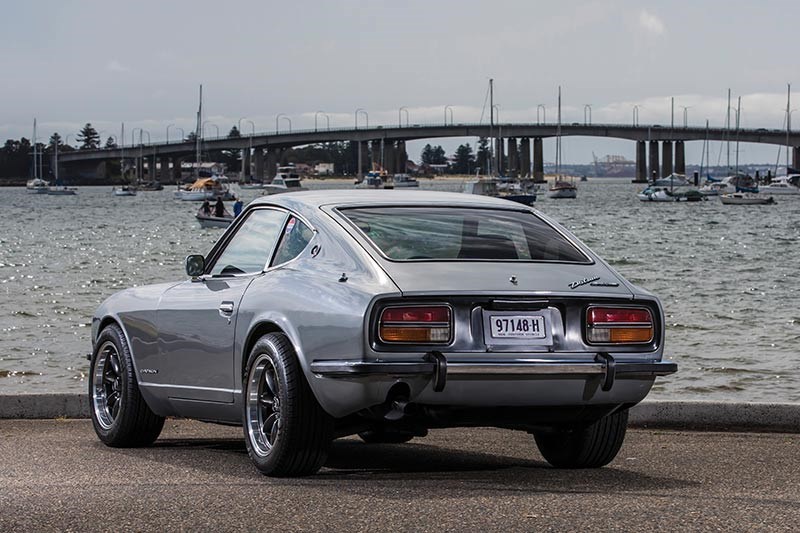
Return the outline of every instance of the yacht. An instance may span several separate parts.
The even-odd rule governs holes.
[[[574,183],[565,180],[561,178],[557,178],[553,186],[548,191],[547,198],[558,199],[573,199],[577,197],[577,187]]]
[[[531,205],[535,202],[537,194],[537,189],[531,180],[523,180],[517,183],[501,180],[497,178],[476,178],[465,183],[463,192],[469,194],[474,194],[505,199],[526,205]],[[528,181],[532,183],[524,183]]]
[[[26,185],[27,192],[33,194],[47,194],[50,189],[49,182],[40,178],[35,178],[28,181]]]
[[[301,178],[294,167],[289,166],[285,167],[279,167],[277,175],[269,184],[265,184],[263,188],[267,194],[275,194],[298,191],[302,191],[309,190],[301,185]]]
[[[419,182],[408,174],[394,174],[392,181],[394,188],[410,188],[419,187]]]
[[[789,194],[794,195],[800,194],[800,187],[794,184],[796,183],[800,183],[800,174],[796,175],[780,176],[774,179],[768,184],[760,187],[758,192],[768,194],[778,194],[785,195]]]
[[[769,197],[758,194],[745,192],[722,194],[720,197],[722,204],[731,205],[759,205],[774,204],[775,202],[772,196]]]

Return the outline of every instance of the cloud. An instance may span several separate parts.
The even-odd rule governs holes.
[[[645,10],[642,10],[639,15],[639,23],[642,28],[649,33],[657,35],[662,35],[665,31],[665,26],[662,20],[657,16]]]
[[[112,72],[116,72],[121,73],[130,72],[130,68],[122,64],[115,59],[111,59],[106,65],[106,70]]]

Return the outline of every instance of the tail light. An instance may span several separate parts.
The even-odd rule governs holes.
[[[587,325],[586,336],[589,343],[617,344],[645,344],[651,342],[654,337],[654,327],[652,315],[649,309],[645,308],[599,307],[590,307],[587,311]]]
[[[451,336],[451,309],[447,306],[401,306],[396,307],[388,307],[382,311],[379,322],[379,337],[382,342],[389,343],[418,343],[422,344],[435,343],[449,343]]]

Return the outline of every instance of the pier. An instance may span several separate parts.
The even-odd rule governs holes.
[[[314,129],[310,130],[264,132],[238,137],[203,137],[202,150],[241,150],[246,179],[269,181],[275,176],[275,168],[283,150],[297,146],[330,142],[358,142],[361,159],[357,173],[361,175],[367,168],[367,150],[383,154],[384,168],[390,173],[404,172],[407,159],[406,142],[425,139],[468,137],[496,137],[496,158],[501,162],[507,154],[508,167],[501,170],[512,176],[529,174],[538,182],[544,181],[543,139],[557,136],[559,130],[562,137],[598,137],[630,140],[636,143],[636,181],[644,182],[653,176],[664,176],[674,172],[685,173],[685,142],[710,140],[790,146],[793,166],[800,167],[800,132],[772,129],[738,129],[650,125],[533,123],[527,124],[449,124]],[[134,160],[142,176],[145,168],[152,177],[158,176],[161,181],[175,181],[179,178],[182,160],[191,160],[196,147],[194,141],[164,141],[90,150],[80,150],[59,154],[60,165],[95,170],[107,161]]]

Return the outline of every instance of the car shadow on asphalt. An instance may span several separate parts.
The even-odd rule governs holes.
[[[419,482],[429,489],[431,483],[469,490],[583,493],[654,493],[696,486],[696,482],[680,478],[654,476],[636,470],[621,454],[611,465],[604,468],[567,470],[553,468],[538,457],[532,438],[530,449],[531,459],[416,442],[405,444],[366,444],[356,439],[340,439],[333,443],[328,459],[318,474],[307,478],[269,480],[283,485],[330,486],[338,490],[358,490],[366,484],[380,484],[401,481]],[[196,469],[224,470],[227,474],[250,479],[262,479],[251,465],[242,439],[162,439],[153,445],[149,459]]]

